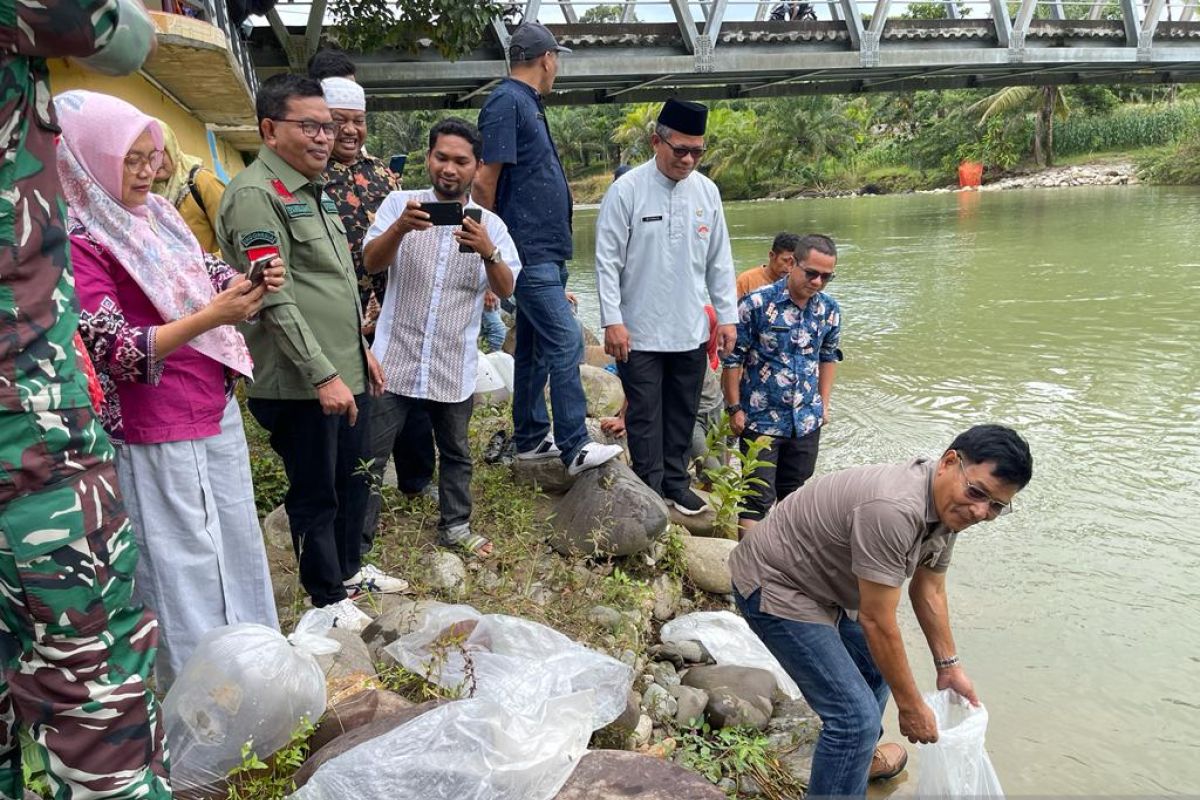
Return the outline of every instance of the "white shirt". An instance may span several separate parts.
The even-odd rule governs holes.
[[[474,393],[477,375],[478,343],[484,295],[489,285],[483,260],[476,252],[461,253],[453,233],[461,229],[457,226],[434,226],[426,231],[410,231],[402,239],[393,263],[389,267],[388,280],[372,350],[383,370],[386,390],[403,396],[447,403],[464,401]],[[384,232],[403,214],[409,199],[430,203],[438,200],[433,190],[391,192],[381,205],[364,240],[364,247]],[[519,255],[503,221],[495,214],[482,208],[482,222],[515,279],[520,269]],[[481,208],[473,202],[467,202],[466,208]]]
[[[624,324],[629,330],[631,349],[650,352],[680,352],[695,349],[709,339],[709,323],[703,307],[711,301],[721,325],[737,324],[734,268],[719,190],[711,180],[695,171],[679,183],[661,174],[653,158],[617,179],[604,194],[596,224],[596,276],[602,325]]]

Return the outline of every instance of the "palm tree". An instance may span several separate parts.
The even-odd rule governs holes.
[[[1069,114],[1069,106],[1063,90],[1058,86],[1012,86],[998,91],[969,107],[968,112],[981,113],[980,124],[984,124],[991,116],[1015,113],[1028,113],[1032,111],[1035,115],[1035,133],[1033,143],[1033,157],[1039,167],[1053,166],[1053,129],[1054,119],[1065,120]]]
[[[655,103],[639,103],[631,106],[620,123],[616,126],[610,139],[621,147],[621,162],[632,163],[648,158],[650,154],[650,136],[653,132],[661,104]]]

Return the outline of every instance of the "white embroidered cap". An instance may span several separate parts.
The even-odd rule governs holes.
[[[336,77],[322,79],[321,83],[325,99],[329,107],[333,108],[360,111],[366,111],[365,90],[354,81],[346,78]]]

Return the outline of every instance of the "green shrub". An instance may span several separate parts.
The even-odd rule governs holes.
[[[1093,116],[1073,117],[1054,126],[1054,142],[1056,154],[1064,156],[1080,154],[1138,149],[1166,145],[1176,141],[1200,122],[1200,105],[1193,103],[1181,103],[1176,105],[1155,107],[1140,105],[1122,107],[1111,113]]]

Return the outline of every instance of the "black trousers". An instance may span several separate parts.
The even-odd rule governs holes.
[[[627,400],[626,429],[633,470],[645,484],[668,500],[681,495],[690,488],[687,458],[699,405],[705,371],[708,367],[706,347],[702,346],[693,351],[675,352],[631,351],[626,362],[619,362],[617,366]]]
[[[372,418],[371,470],[377,483],[381,480],[398,431],[404,429],[410,416],[417,412],[424,414],[431,423],[441,460],[439,476],[439,531],[445,539],[446,532],[469,521],[472,508],[470,488],[472,466],[469,438],[469,424],[474,404],[473,397],[454,403],[443,403],[407,397],[386,391],[381,397],[374,399]],[[365,553],[373,542],[381,509],[381,497],[375,492],[371,498],[362,543]]]
[[[417,406],[410,409],[403,426],[394,438],[394,444],[391,449],[396,468],[398,489],[403,493],[411,495],[420,492],[431,483],[436,465],[433,425],[429,414],[424,407]]]
[[[818,454],[821,428],[801,437],[766,437],[772,439],[771,446],[760,453],[759,459],[771,464],[755,471],[754,475],[764,481],[765,485],[752,487],[753,493],[747,497],[740,519],[761,520],[776,501],[781,501],[805,483],[814,473]],[[740,438],[740,446],[743,453],[747,452],[747,441],[757,438],[759,434],[746,430]]]
[[[348,596],[342,582],[359,572],[361,561],[359,542],[371,492],[369,476],[359,466],[369,455],[369,427],[372,399],[365,393],[354,397],[358,407],[357,425],[351,427],[346,416],[326,415],[317,400],[280,400],[248,399],[248,408],[260,425],[269,432],[271,448],[281,457],[290,484],[284,502],[290,525],[294,549],[298,558],[301,583],[316,608],[337,602]]]

